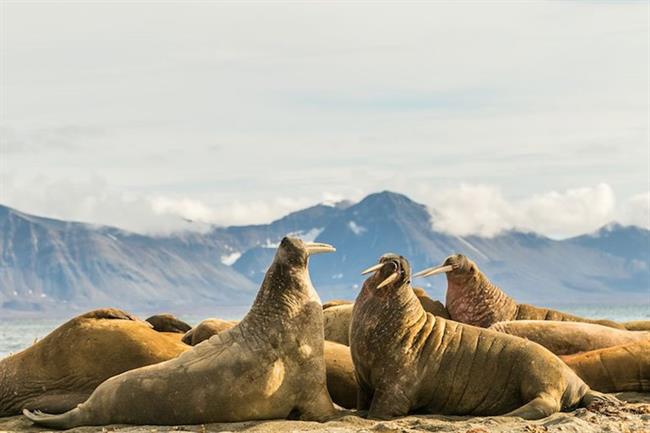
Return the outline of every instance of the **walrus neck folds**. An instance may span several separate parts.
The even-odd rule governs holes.
[[[249,312],[239,325],[248,330],[254,330],[267,333],[269,329],[277,329],[277,323],[286,321],[302,313],[306,304],[312,302],[321,303],[311,283],[307,267],[295,267],[282,263],[273,263],[267,273],[256,298]],[[286,283],[291,280],[291,284]]]
[[[455,321],[482,327],[488,327],[496,322],[515,319],[517,312],[517,303],[491,282],[479,269],[468,273],[452,274],[447,275],[448,284],[446,296],[446,306],[451,317]]]
[[[394,342],[404,339],[403,330],[412,328],[427,315],[408,282],[399,287],[383,288],[378,290],[366,288],[362,291],[364,299],[367,323],[375,323],[369,335],[372,346],[380,347],[386,346],[392,349]],[[376,319],[381,316],[381,320]]]

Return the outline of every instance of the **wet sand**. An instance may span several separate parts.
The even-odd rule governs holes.
[[[378,421],[368,420],[349,412],[331,421],[324,423],[282,420],[181,426],[133,426],[115,425],[100,427],[83,427],[67,430],[76,433],[105,433],[109,432],[154,433],[186,431],[199,433],[210,432],[269,432],[273,433],[300,432],[335,433],[352,432],[385,433],[437,432],[488,433],[504,432],[523,433],[540,433],[547,432],[570,433],[614,432],[629,433],[650,433],[650,394],[630,393],[621,393],[616,395],[627,403],[620,407],[596,405],[588,409],[580,408],[568,413],[558,413],[544,419],[535,421],[526,421],[519,418],[499,417],[458,417],[421,415],[404,417],[388,421]],[[33,433],[51,431],[35,426],[23,416],[0,418],[0,431]]]

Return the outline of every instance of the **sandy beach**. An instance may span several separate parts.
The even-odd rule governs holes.
[[[620,407],[604,406],[593,406],[588,409],[581,408],[565,413],[557,413],[541,420],[531,421],[507,417],[471,417],[415,415],[388,421],[376,421],[364,419],[349,411],[334,420],[324,423],[282,420],[181,426],[135,426],[115,425],[100,427],[84,427],[67,430],[76,433],[115,432],[146,433],[183,431],[200,433],[209,432],[271,432],[275,433],[298,432],[336,433],[347,432],[392,433],[431,432],[493,433],[499,432],[528,433],[556,432],[569,433],[615,432],[628,433],[650,433],[650,394],[630,393],[620,393],[616,395],[626,403]],[[0,431],[32,433],[50,431],[35,426],[24,417],[0,418]]]

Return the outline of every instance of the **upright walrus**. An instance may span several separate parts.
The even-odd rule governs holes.
[[[514,320],[543,320],[566,321],[593,323],[625,330],[625,326],[609,320],[593,320],[545,308],[541,308],[525,304],[518,304],[485,276],[474,262],[461,254],[456,254],[448,257],[441,265],[426,269],[415,274],[414,277],[425,277],[441,273],[446,273],[448,285],[446,295],[446,307],[452,320],[480,327],[486,328],[498,322]]]
[[[617,399],[593,391],[570,369],[558,358],[538,344],[516,337],[447,320],[425,312],[410,285],[410,266],[403,257],[392,254],[382,256],[374,274],[366,280],[354,306],[350,338],[352,356],[359,384],[358,409],[369,409],[368,417],[383,419],[405,415],[411,412],[464,415],[504,415],[535,419],[545,417],[555,412],[591,402],[596,399],[613,402]]]
[[[323,352],[323,320],[320,300],[311,283],[307,267],[309,254],[335,251],[331,245],[317,243],[305,243],[298,239],[285,237],[281,242],[250,311],[236,326],[207,340],[175,359],[152,366],[138,369],[113,377],[100,385],[85,403],[59,416],[23,411],[35,423],[54,428],[69,428],[83,425],[136,424],[178,425],[296,417],[309,420],[323,420],[337,412],[326,389],[326,370]]]
[[[107,308],[92,311],[76,317],[63,324],[32,346],[20,352],[0,360],[0,417],[19,414],[23,408],[38,408],[55,413],[68,411],[87,399],[99,384],[111,377],[130,370],[172,359],[191,348],[170,335],[155,331],[148,322],[139,320],[123,310]]]

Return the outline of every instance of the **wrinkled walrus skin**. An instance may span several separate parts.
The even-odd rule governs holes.
[[[471,415],[502,415],[536,419],[598,399],[616,401],[616,399],[593,391],[557,357],[541,346],[523,339],[437,317],[425,312],[410,286],[410,266],[404,257],[388,254],[379,259],[384,265],[366,280],[355,303],[351,328],[351,350],[360,389],[357,408],[361,410],[369,409],[368,417],[383,419],[406,415],[411,412],[438,414]],[[380,287],[390,277],[392,282]]]
[[[514,320],[544,320],[567,321],[593,323],[620,329],[625,329],[624,325],[608,320],[595,320],[584,318],[553,310],[525,304],[518,304],[485,276],[475,263],[462,254],[457,254],[448,257],[442,266],[450,266],[454,269],[446,273],[448,285],[446,295],[446,307],[452,320],[467,324],[486,328],[498,322]]]
[[[238,325],[201,343],[173,360],[123,373],[104,382],[95,390],[88,400],[69,412],[59,415],[24,412],[27,417],[36,423],[47,427],[66,428],[83,425],[136,424],[170,425],[286,418],[291,415],[310,420],[323,420],[337,413],[326,389],[326,371],[323,353],[322,308],[319,298],[310,281],[307,266],[309,253],[333,251],[331,246],[303,242],[294,238],[283,238],[250,311]]]
[[[56,413],[67,411],[86,400],[97,386],[107,379],[126,371],[172,359],[191,348],[172,336],[154,331],[147,322],[141,321],[123,311],[115,309],[102,309],[89,312],[70,320],[27,349],[0,360],[0,416],[18,415],[23,408],[37,408]]]
[[[353,303],[345,303],[331,306],[324,310],[324,329],[325,339],[331,341],[346,345],[349,345],[349,332],[352,315]],[[449,319],[449,315],[442,303],[436,300],[431,299],[422,288],[413,288],[414,292],[425,310],[434,315]]]
[[[527,339],[543,346],[556,355],[568,355],[650,339],[650,333],[645,332],[622,330],[595,324],[579,322],[568,322],[533,320],[515,320],[517,321],[498,322],[489,328],[497,331]]]
[[[328,391],[334,403],[344,408],[353,409],[356,407],[356,397],[358,388],[355,375],[349,348],[348,346],[331,341],[324,340],[324,354],[326,366],[327,382]],[[189,341],[193,346],[233,327],[239,322],[235,321],[226,321],[219,319],[206,319],[186,334],[183,341]]]
[[[577,373],[579,377],[593,389],[603,392],[622,392],[626,391],[643,392],[650,392],[650,340],[636,342],[563,357],[560,358]]]

